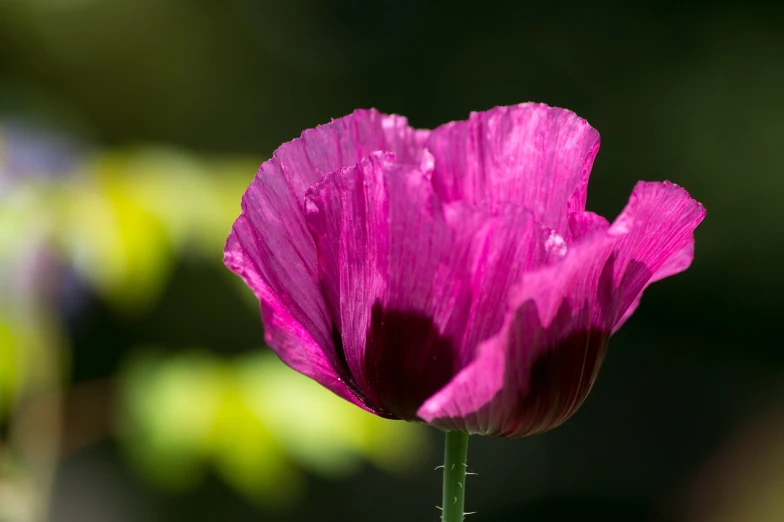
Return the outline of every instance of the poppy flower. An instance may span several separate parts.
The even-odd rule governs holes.
[[[301,137],[282,145],[260,168],[242,199],[242,212],[234,224],[225,248],[225,265],[241,276],[259,298],[266,342],[286,364],[363,409],[384,417],[429,423],[445,430],[516,438],[545,431],[565,422],[585,400],[605,355],[608,339],[634,311],[646,286],[688,268],[693,258],[693,231],[705,215],[705,209],[680,187],[669,182],[637,184],[625,209],[612,223],[585,208],[589,175],[599,147],[599,133],[571,111],[538,104],[524,104],[471,114],[469,120],[448,123],[432,131],[412,129],[403,117],[365,109],[302,133]]]

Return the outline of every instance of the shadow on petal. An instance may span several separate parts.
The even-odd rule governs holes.
[[[430,317],[414,312],[406,312],[383,309],[381,303],[377,302],[372,306],[371,319],[367,335],[365,359],[365,373],[367,392],[371,399],[393,415],[404,420],[417,420],[416,412],[423,402],[447,383],[459,369],[459,360],[452,340],[441,335]]]

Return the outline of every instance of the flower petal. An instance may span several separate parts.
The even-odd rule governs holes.
[[[684,271],[690,266],[694,256],[694,238],[692,234],[683,239],[682,244],[675,248],[674,252],[654,274],[621,317],[616,323],[613,329],[613,333],[618,330],[635,311],[639,305],[644,290],[653,283],[670,276]]]
[[[508,107],[499,107],[486,112],[471,114],[469,121],[453,122],[433,130],[427,145],[435,160],[433,183],[437,193],[446,201],[462,200],[494,211],[504,202],[511,202],[531,210],[538,221],[568,239],[568,212],[584,211],[588,179],[593,162],[599,147],[599,134],[584,120],[567,110],[529,103]]]
[[[600,231],[576,244],[561,262],[524,275],[522,284],[512,292],[511,309],[499,334],[480,345],[475,360],[419,409],[418,415],[426,421],[444,428],[501,436],[523,436],[548,430],[563,422],[577,410],[590,390],[604,355],[607,340],[613,328],[652,277],[668,266],[668,259],[681,255],[682,246],[705,215],[704,209],[681,188],[669,183],[639,183],[625,210],[608,230]]]
[[[259,299],[266,343],[276,351],[282,361],[297,371],[317,381],[341,397],[374,413],[349,386],[345,380],[336,372],[331,339],[325,336],[323,325],[325,321],[319,299],[311,304],[311,309],[291,308],[290,294],[280,294],[274,291],[266,280],[260,264],[256,260],[269,259],[270,256],[264,243],[258,239],[253,227],[248,223],[245,215],[241,215],[235,223],[226,245],[224,260],[227,267],[242,277]],[[312,295],[312,280],[302,280],[293,295]]]
[[[425,142],[429,136],[429,131],[412,129],[408,126],[407,119],[401,116],[380,114],[374,109],[356,111],[350,115],[303,132],[301,137],[283,145],[274,154],[281,162],[291,180],[292,187],[301,203],[307,190],[320,181],[323,176],[338,169],[353,166],[372,152],[381,150],[394,153],[399,163],[417,164],[421,161]]]
[[[508,211],[497,217],[459,202],[443,206],[435,196],[426,172],[396,164],[392,156],[375,154],[356,166],[329,176],[307,196],[307,219],[319,251],[320,277],[326,294],[337,300],[331,306],[340,310],[340,324],[346,363],[358,389],[365,391],[369,402],[401,418],[413,420],[419,406],[471,360],[477,343],[497,332],[504,320],[503,306],[509,289],[525,270],[542,263],[547,256],[543,240],[547,232],[525,211]]]
[[[454,315],[469,308],[470,296],[465,290],[465,280],[457,273],[468,255],[468,245],[451,230],[424,174],[416,168],[400,167],[390,154],[373,154],[357,165],[332,174],[310,192],[307,199],[307,220],[318,247],[322,285],[334,287],[324,293],[338,299],[332,306],[338,309],[344,359],[357,387],[367,395],[369,402],[399,418],[413,419],[416,409],[426,397],[446,383],[456,370],[457,363],[453,337],[455,326],[463,321]]]
[[[465,321],[461,347],[466,365],[473,358],[479,343],[496,334],[503,324],[510,290],[520,281],[524,273],[537,269],[562,256],[565,247],[557,234],[536,222],[529,210],[509,205],[496,215],[489,215],[463,205],[465,209],[484,220],[485,224],[480,233],[475,236],[471,260],[466,266],[471,278],[471,293],[473,297],[470,311]],[[453,228],[460,228],[466,217],[456,216],[451,221]]]
[[[599,231],[603,231],[609,228],[610,225],[606,218],[592,212],[576,212],[569,215],[569,227],[572,241],[579,241],[584,238],[590,236]]]
[[[359,111],[325,125],[304,132],[301,137],[281,146],[270,160],[264,163],[242,199],[242,213],[233,226],[224,254],[225,264],[244,279],[260,299],[267,343],[288,365],[320,382],[339,395],[353,402],[361,402],[362,398],[353,392],[340,374],[342,367],[334,347],[332,319],[320,291],[317,275],[317,258],[314,242],[305,224],[303,203],[305,191],[329,172],[355,163],[374,150],[385,149],[394,151],[411,162],[421,161],[423,144],[428,133],[410,129],[403,117],[381,115],[376,110]]]

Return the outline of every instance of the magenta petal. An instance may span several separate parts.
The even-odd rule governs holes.
[[[246,220],[245,215],[241,215],[235,223],[227,242],[224,258],[227,267],[242,277],[259,299],[262,318],[265,328],[265,342],[275,350],[283,361],[295,370],[317,381],[344,399],[371,411],[353,391],[335,370],[334,349],[325,327],[326,320],[322,302],[309,279],[299,279],[299,284],[291,294],[275,292],[271,284],[281,287],[281,281],[264,273],[256,260],[269,259],[270,255],[263,242],[257,239],[254,229]],[[306,295],[315,300],[310,302],[310,309],[299,308],[291,297]],[[303,273],[301,265],[293,264],[292,273],[298,265]]]
[[[472,360],[479,343],[496,334],[503,324],[509,292],[521,279],[525,272],[535,270],[553,260],[560,258],[566,247],[560,237],[553,232],[537,223],[530,212],[510,205],[494,216],[484,215],[485,225],[475,237],[473,254],[470,262],[466,267],[471,275],[471,293],[473,297],[470,310],[464,326],[465,331],[461,343],[463,353]],[[452,219],[454,228],[458,228],[464,218]]]
[[[684,271],[690,266],[694,256],[694,238],[691,234],[686,236],[682,239],[681,243],[672,247],[672,253],[651,277],[634,299],[631,304],[622,314],[613,327],[613,333],[619,329],[636,310],[640,303],[643,291],[651,284],[657,281]]]
[[[472,359],[478,342],[498,331],[504,319],[504,301],[509,290],[525,270],[539,266],[547,257],[544,240],[548,233],[526,211],[509,209],[497,217],[459,203],[443,206],[435,196],[426,174],[413,167],[399,167],[391,155],[374,154],[353,168],[347,168],[328,177],[308,195],[308,223],[318,246],[321,284],[337,311],[346,363],[356,387],[366,395],[369,403],[400,418],[413,420],[420,405]]]
[[[384,115],[371,108],[370,110],[357,110],[353,114],[303,132],[301,138],[292,141],[281,146],[275,154],[285,166],[286,170],[294,179],[292,186],[301,202],[306,191],[325,175],[338,169],[352,166],[374,151],[385,151],[394,153],[399,163],[419,164],[429,132],[425,130],[415,130],[409,127],[406,118],[395,115]],[[303,173],[311,174],[303,177]]]
[[[571,237],[573,242],[577,242],[598,232],[603,231],[609,228],[610,224],[605,218],[592,212],[576,212],[569,215],[569,228]]]
[[[567,110],[529,103],[516,106],[495,108],[486,112],[472,113],[468,121],[452,122],[433,130],[427,145],[435,160],[433,183],[437,193],[446,201],[461,200],[495,211],[502,203],[510,202],[531,210],[539,222],[556,231],[567,239],[569,212],[584,211],[588,179],[593,162],[599,147],[599,134],[584,120]]]
[[[329,172],[355,163],[372,151],[380,149],[395,151],[403,158],[414,163],[421,161],[426,132],[410,129],[403,117],[383,115],[374,110],[360,111],[303,133],[302,137],[282,145],[270,160],[264,163],[242,199],[242,213],[235,223],[226,245],[224,260],[227,266],[243,278],[260,300],[267,344],[289,365],[320,382],[339,395],[356,403],[363,401],[349,387],[340,374],[342,368],[333,341],[333,322],[318,284],[316,248],[305,223],[303,203],[305,191]]]
[[[331,308],[339,310],[337,320],[340,329],[345,363],[356,387],[379,409],[403,419],[413,419],[417,408],[428,396],[446,383],[457,370],[459,359],[455,345],[458,329],[465,322],[460,313],[468,309],[470,297],[461,271],[469,254],[470,244],[450,228],[424,174],[415,167],[400,167],[391,155],[373,154],[354,167],[335,172],[308,195],[308,223],[318,246],[321,281],[327,295],[335,300]]]
[[[481,344],[475,360],[420,408],[418,413],[421,418],[440,427],[501,436],[523,436],[548,430],[563,422],[577,410],[589,392],[602,360],[610,333],[652,278],[682,265],[684,246],[705,214],[704,209],[681,188],[669,183],[639,183],[623,213],[607,231],[597,233],[574,245],[561,262],[524,275],[522,282],[512,294],[510,311],[499,334]]]

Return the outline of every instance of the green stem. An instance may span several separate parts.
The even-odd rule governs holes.
[[[468,439],[468,434],[457,431],[446,432],[445,445],[443,479],[443,500],[442,507],[443,511],[442,522],[462,522],[464,518],[465,485]]]

